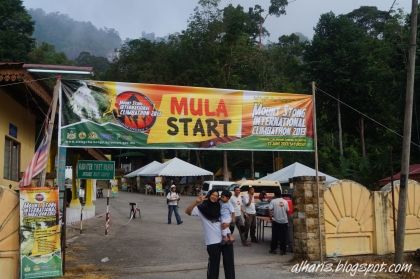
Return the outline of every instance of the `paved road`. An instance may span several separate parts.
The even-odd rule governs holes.
[[[68,245],[67,250],[67,266],[68,276],[87,275],[89,274],[111,278],[205,278],[207,263],[207,255],[204,243],[201,222],[195,217],[187,216],[184,212],[187,205],[193,201],[195,197],[182,197],[180,204],[180,211],[184,224],[176,225],[174,216],[172,225],[167,225],[167,205],[164,197],[132,193],[120,192],[117,198],[110,198],[111,222],[111,227],[109,236],[104,235],[105,215],[106,199],[100,199],[96,201],[96,207],[97,217],[84,222],[84,233],[80,235],[76,224],[67,230]],[[254,244],[250,247],[243,247],[239,242],[235,243],[235,252],[236,270],[239,278],[269,278],[265,266],[273,270],[270,276],[277,276],[281,272],[288,272],[290,265],[286,263],[292,259],[291,255],[282,256],[269,254],[269,239],[262,243]],[[134,219],[129,222],[129,202],[137,202],[141,211],[141,219]],[[104,263],[100,261],[108,256],[109,261]],[[271,233],[267,229],[266,238],[271,237]],[[234,235],[239,239],[237,230]]]
[[[66,278],[105,279],[115,278],[132,279],[136,278],[153,279],[187,279],[206,278],[207,257],[200,220],[195,217],[187,216],[184,212],[185,208],[193,201],[195,197],[182,197],[180,205],[180,212],[184,223],[177,226],[174,217],[172,226],[167,224],[167,210],[166,199],[162,197],[132,193],[120,192],[118,197],[110,199],[111,219],[111,227],[109,236],[104,235],[105,214],[106,199],[100,199],[96,201],[96,211],[98,216],[84,222],[84,232],[80,236],[77,225],[67,228]],[[281,256],[268,254],[271,231],[266,229],[266,241],[245,248],[238,242],[234,243],[236,278],[268,279],[275,278],[324,278],[332,276],[336,278],[353,278],[346,274],[292,273],[291,268],[296,262],[292,262],[292,255]],[[137,202],[141,210],[141,219],[134,219],[129,222],[129,202]],[[369,274],[364,278],[378,278],[377,274]],[[223,278],[223,267],[219,278]],[[105,258],[109,258],[107,262],[101,262]],[[234,236],[239,239],[237,231]]]

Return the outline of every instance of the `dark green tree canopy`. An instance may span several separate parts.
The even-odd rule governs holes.
[[[3,0],[0,5],[0,61],[24,62],[27,58],[29,53],[34,45],[34,39],[31,37],[34,29],[34,24],[32,21],[30,16],[23,6],[21,0]]]

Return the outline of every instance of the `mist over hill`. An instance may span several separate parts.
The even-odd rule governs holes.
[[[113,54],[115,49],[121,47],[122,41],[117,31],[111,28],[97,28],[90,22],[85,22],[75,21],[67,15],[56,12],[54,13],[46,13],[41,9],[30,9],[29,13],[35,23],[35,30],[33,35],[37,42],[45,42],[55,46],[56,50],[65,53],[70,59],[74,59],[82,52],[88,52],[93,55],[110,58]]]

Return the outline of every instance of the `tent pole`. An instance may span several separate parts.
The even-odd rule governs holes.
[[[321,213],[320,208],[319,180],[318,159],[318,145],[317,147],[318,140],[317,136],[316,117],[316,102],[315,104],[316,88],[314,80],[312,83],[313,106],[313,122],[314,140],[315,162],[316,180],[317,196],[318,218],[318,227],[319,243],[320,257],[320,261],[323,262],[322,240],[321,229],[321,221],[320,217]]]

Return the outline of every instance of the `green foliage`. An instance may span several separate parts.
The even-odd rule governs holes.
[[[101,79],[108,70],[110,67],[110,63],[105,57],[101,57],[93,55],[92,55],[88,52],[81,52],[78,57],[74,60],[74,63],[78,66],[88,66],[93,67],[95,74],[96,78]]]
[[[219,0],[201,0],[189,20],[187,28],[179,34],[173,34],[167,40],[159,42],[138,39],[125,42],[107,72],[107,79],[112,80],[255,90],[286,92],[309,92],[309,81],[315,80],[318,87],[359,111],[358,113],[342,104],[341,109],[344,155],[340,156],[338,142],[337,101],[319,91],[317,95],[317,122],[318,126],[320,169],[336,177],[352,179],[372,187],[378,179],[390,175],[389,147],[393,147],[394,169],[398,169],[401,139],[395,132],[402,133],[402,110],[404,102],[406,48],[408,24],[404,14],[381,11],[374,7],[361,7],[345,15],[325,14],[320,17],[311,43],[294,34],[281,36],[276,43],[261,45],[261,37],[268,34],[263,25],[267,16],[284,14],[288,1],[272,1],[267,13],[259,4],[246,10],[241,5],[219,8]],[[299,154],[283,153],[284,161],[291,163],[296,160],[313,165],[313,154]],[[373,118],[393,129],[393,133],[368,119]],[[362,154],[362,134],[367,154]],[[417,148],[411,159],[418,160]],[[360,124],[363,117],[364,127]]]
[[[312,43],[308,46],[305,56],[309,77],[317,82],[318,86],[351,106],[375,119],[400,133],[402,125],[401,110],[403,103],[404,74],[405,70],[401,60],[404,55],[404,50],[401,46],[401,31],[404,27],[400,25],[399,15],[391,16],[388,12],[383,12],[371,7],[362,7],[348,14],[336,16],[331,13],[322,15],[316,28]],[[361,126],[357,124],[362,116],[349,108],[342,106],[342,122],[344,138],[344,157],[340,157],[337,153],[338,146],[337,137],[337,101],[327,98],[320,93],[317,102],[317,107],[319,123],[319,130],[330,135],[334,135],[334,142],[322,137],[319,142],[323,158],[321,165],[329,161],[337,162],[336,158],[340,158],[340,164],[323,165],[335,173],[339,177],[350,178],[365,184],[371,184],[383,175],[387,161],[375,162],[381,154],[387,153],[389,146],[394,146],[394,150],[399,150],[400,138],[380,127],[375,123],[365,120],[366,125],[364,130],[368,156],[361,156]]]
[[[28,62],[38,64],[64,65],[71,65],[72,63],[71,61],[67,59],[66,55],[62,52],[56,52],[55,47],[52,45],[46,43],[42,43],[39,45],[33,50],[29,53]]]
[[[31,37],[34,29],[30,16],[22,5],[22,1],[18,0],[3,0],[0,5],[0,61],[21,62],[27,60],[27,54],[30,52],[34,45],[34,41]]]
[[[85,51],[97,56],[108,57],[112,55],[115,49],[121,47],[121,39],[117,31],[113,29],[103,28],[105,29],[97,29],[91,22],[79,22],[74,20],[63,14],[58,13],[51,13],[47,14],[41,9],[33,9],[29,11],[35,23],[35,29],[34,36],[38,42],[45,42],[55,46],[58,51],[63,52],[70,58],[73,59],[77,57],[80,53]]]

